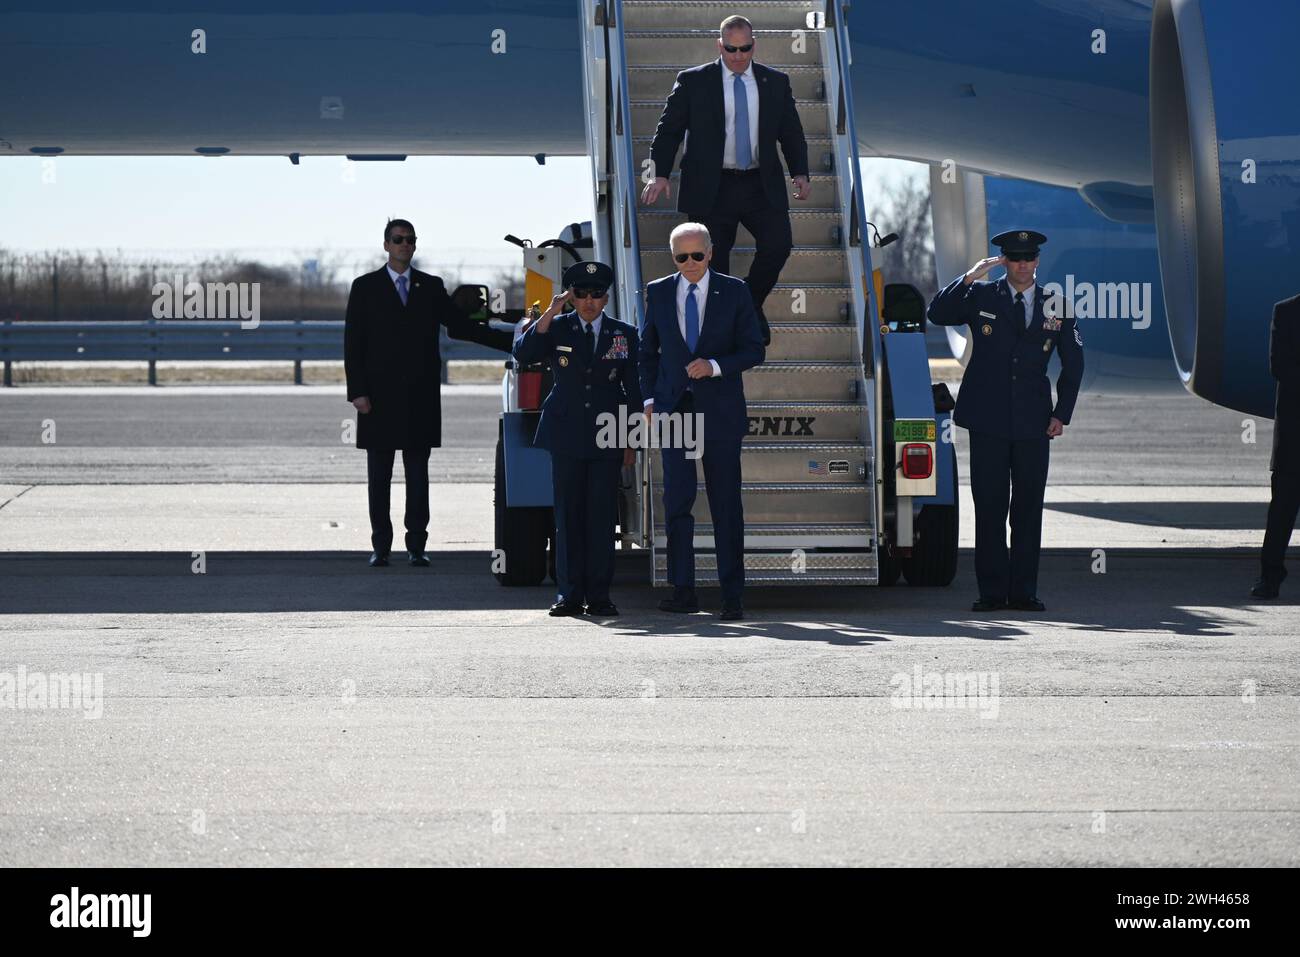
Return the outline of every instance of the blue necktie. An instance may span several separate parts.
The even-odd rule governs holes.
[[[749,136],[749,119],[746,88],[741,75],[734,75],[734,129],[736,164],[738,169],[747,169],[751,164],[751,146]]]
[[[694,355],[699,337],[699,316],[698,305],[695,295],[697,288],[697,284],[689,284],[685,305],[685,338],[689,351]]]
[[[405,307],[408,301],[407,278],[405,275],[399,275],[396,280],[398,293],[402,303]]]

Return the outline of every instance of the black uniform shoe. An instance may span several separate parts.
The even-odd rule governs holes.
[[[1254,597],[1266,599],[1271,599],[1279,597],[1279,583],[1262,578],[1253,585],[1250,594]]]
[[[375,552],[371,555],[368,563],[370,567],[387,567],[389,563],[388,560],[388,553],[382,553]]]
[[[1009,607],[1015,610],[1040,612],[1045,611],[1045,604],[1035,596],[1029,596],[1029,597],[1013,601],[1009,603]]]
[[[984,612],[1000,610],[1007,607],[1006,602],[996,599],[980,598],[973,603],[971,610],[975,612]]]
[[[600,617],[615,617],[619,616],[619,611],[616,605],[611,601],[603,601],[605,602],[589,603],[586,607],[586,612],[589,616]]]
[[[658,607],[662,611],[676,613],[693,613],[699,611],[698,599],[693,591],[676,591],[672,597],[661,600]]]
[[[741,620],[745,617],[742,606],[724,606],[719,615],[720,620],[725,621],[734,621]]]
[[[416,567],[428,567],[430,564],[430,559],[426,552],[421,552],[417,553],[408,551],[408,560],[410,565]]]
[[[553,617],[577,617],[583,615],[583,608],[580,602],[566,601],[557,601],[551,607],[548,614]]]

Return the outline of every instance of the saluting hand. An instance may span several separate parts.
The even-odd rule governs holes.
[[[963,281],[968,285],[977,280],[981,279],[998,266],[1006,266],[1006,256],[1000,255],[995,257],[991,257],[980,260],[965,273]]]
[[[795,188],[793,197],[800,201],[807,200],[811,193],[811,185],[807,176],[800,175],[791,178]]]
[[[537,321],[536,330],[539,334],[545,334],[555,316],[562,311],[568,296],[568,290],[563,290],[553,298],[547,309]]]

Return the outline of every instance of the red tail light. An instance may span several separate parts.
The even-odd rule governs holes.
[[[922,480],[927,479],[931,476],[933,468],[933,454],[931,448],[928,444],[913,443],[904,445],[902,449],[901,462],[903,478],[907,479]]]
[[[542,399],[541,393],[543,373],[539,371],[525,371],[518,374],[518,400],[520,410],[535,410],[540,408]]]

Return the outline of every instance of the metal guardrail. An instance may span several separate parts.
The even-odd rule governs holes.
[[[193,320],[91,321],[0,321],[0,360],[4,360],[3,386],[12,386],[12,363],[20,361],[147,361],[149,384],[156,385],[156,361],[190,361],[261,360],[294,362],[294,384],[302,384],[302,362],[308,360],[343,361],[344,322],[336,321],[263,322],[253,328],[243,329],[238,321]],[[447,361],[454,359],[505,359],[505,354],[482,345],[448,338],[444,331],[441,342],[441,382],[447,382]]]

